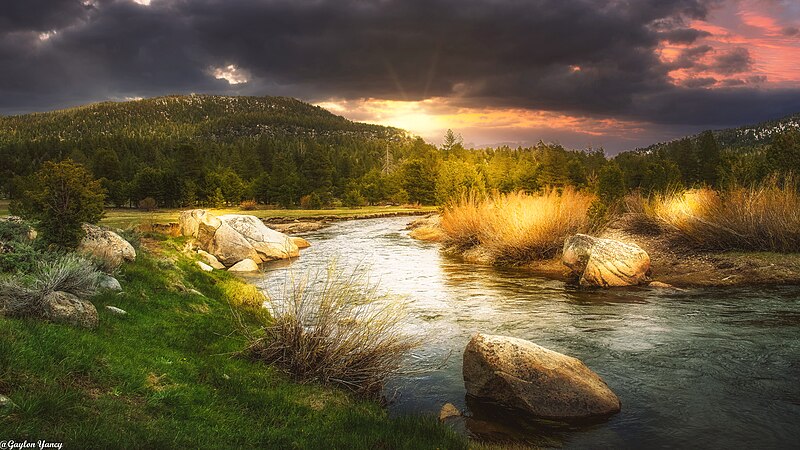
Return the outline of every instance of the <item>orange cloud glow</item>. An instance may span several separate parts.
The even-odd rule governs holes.
[[[330,100],[316,104],[321,107],[354,120],[402,128],[433,142],[438,142],[448,128],[462,133],[466,141],[479,146],[493,144],[498,141],[486,140],[485,136],[492,136],[494,130],[498,136],[515,132],[529,132],[534,136],[541,132],[542,139],[550,132],[566,132],[584,136],[587,147],[598,137],[609,135],[635,135],[644,130],[639,123],[613,119],[598,119],[573,116],[554,112],[519,109],[481,108],[466,108],[451,105],[445,98],[434,98],[421,101],[397,101],[374,99],[367,99],[356,101]]]

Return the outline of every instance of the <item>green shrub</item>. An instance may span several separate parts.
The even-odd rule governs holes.
[[[43,256],[41,252],[30,238],[31,226],[26,222],[19,220],[0,220],[0,272],[30,272],[34,267],[37,261],[41,260]]]
[[[45,162],[40,170],[30,177],[22,181],[21,197],[10,204],[13,212],[26,219],[35,220],[45,242],[59,248],[75,248],[83,236],[82,223],[97,223],[103,216],[104,192],[99,181],[94,179],[88,170],[70,160],[56,163],[51,161]]]

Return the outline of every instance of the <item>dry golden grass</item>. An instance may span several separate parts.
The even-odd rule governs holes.
[[[596,196],[566,187],[563,191],[551,189],[538,194],[515,193],[507,194],[494,194],[485,200],[472,196],[462,197],[459,201],[445,208],[442,217],[441,225],[447,244],[463,252],[478,246],[495,263],[520,263],[551,257],[562,247],[565,239],[572,234],[588,231],[590,224],[588,210]]]
[[[695,189],[669,194],[657,195],[643,202],[638,213],[683,237],[700,247],[717,250],[744,250],[790,252],[800,251],[800,192],[792,179],[781,183],[772,178],[761,185],[747,188],[739,187],[723,191],[717,191],[707,188]]]
[[[445,235],[441,228],[437,226],[424,226],[413,229],[409,234],[412,238],[423,241],[434,242],[440,242],[445,239]]]

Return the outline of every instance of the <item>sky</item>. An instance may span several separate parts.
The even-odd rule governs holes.
[[[437,144],[448,127],[461,134],[466,144],[477,146],[558,142],[570,148],[605,148],[609,154],[710,129],[744,125],[800,112],[800,0],[4,0],[0,12],[0,115],[57,109],[104,100],[119,101],[170,94],[285,95],[317,104],[349,119],[402,127]]]

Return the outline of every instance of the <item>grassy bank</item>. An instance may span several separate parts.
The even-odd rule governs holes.
[[[100,315],[100,328],[91,331],[30,320],[0,319],[0,391],[20,406],[9,416],[0,418],[0,439],[63,441],[68,448],[465,448],[467,443],[432,418],[418,417],[391,419],[377,403],[357,398],[340,390],[312,384],[297,384],[270,366],[234,356],[246,346],[248,341],[236,330],[242,327],[258,334],[257,310],[232,307],[231,303],[247,305],[250,288],[223,272],[204,273],[178,252],[181,240],[156,243],[162,254],[139,252],[137,262],[124,266],[118,276],[124,288],[124,293],[103,293],[92,299]],[[127,310],[127,316],[110,315],[104,306],[111,305]]]
[[[254,215],[262,219],[271,218],[312,219],[316,217],[333,216],[344,218],[366,215],[379,214],[410,213],[433,212],[437,208],[428,206],[418,207],[395,207],[374,206],[358,208],[343,208],[312,210],[294,209],[266,209],[246,210],[239,208],[208,209],[215,215],[232,214],[245,214]],[[128,229],[143,223],[164,223],[177,222],[180,211],[187,209],[162,209],[150,212],[134,209],[107,209],[105,217],[101,223],[107,226],[124,229]]]

